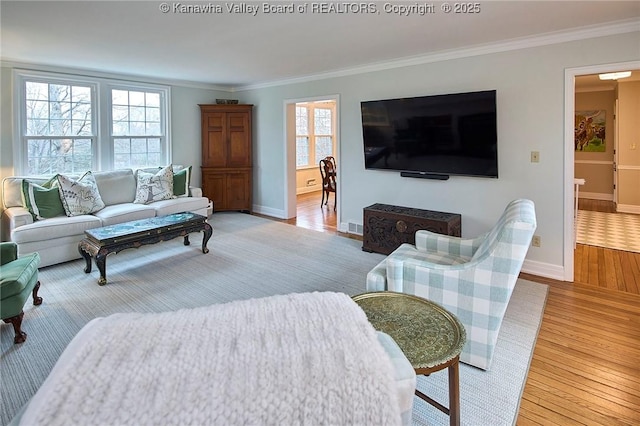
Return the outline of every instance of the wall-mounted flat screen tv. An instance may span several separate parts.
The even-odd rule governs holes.
[[[498,178],[496,104],[496,90],[474,92],[369,101],[361,102],[365,165],[366,169],[392,170],[403,172],[403,176],[447,178],[451,175],[460,175]]]

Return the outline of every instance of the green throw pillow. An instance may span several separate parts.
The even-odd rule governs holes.
[[[22,180],[22,191],[23,205],[32,215],[35,220],[39,220],[58,216],[65,215],[65,211],[59,195],[59,190],[57,187],[57,175],[41,185],[31,182],[25,179]]]
[[[189,190],[191,170],[191,166],[173,173],[173,192],[175,196],[189,196]]]

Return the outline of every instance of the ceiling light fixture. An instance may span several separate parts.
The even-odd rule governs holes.
[[[599,79],[602,80],[615,80],[628,77],[631,76],[631,71],[626,71],[622,72],[615,72],[611,73],[599,74]]]

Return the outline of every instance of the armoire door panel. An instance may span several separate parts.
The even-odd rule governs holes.
[[[214,202],[214,209],[218,210],[222,209],[223,210],[226,203],[225,197],[226,191],[226,176],[222,173],[203,172],[202,180],[203,190],[203,195]]]
[[[251,142],[246,132],[235,132],[231,131],[229,136],[228,151],[228,167],[251,167]]]
[[[206,144],[203,144],[203,154],[202,165],[208,167],[225,167],[227,163],[227,149],[226,136],[221,132],[214,130],[209,130],[206,134]]]
[[[250,188],[250,175],[249,171],[244,173],[231,173],[227,174],[227,207],[232,210],[250,210],[250,203],[251,199]]]

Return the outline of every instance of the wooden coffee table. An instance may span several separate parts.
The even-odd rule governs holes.
[[[460,425],[459,378],[459,356],[466,339],[465,328],[455,316],[439,305],[419,297],[403,293],[380,291],[353,296],[353,300],[362,308],[374,328],[391,336],[402,350],[418,375],[428,375],[448,367],[449,385],[449,407],[444,406],[416,389],[415,394],[450,417],[450,425]]]
[[[91,273],[91,258],[93,257],[100,273],[98,284],[103,285],[107,284],[106,273],[106,257],[112,253],[116,253],[129,248],[138,248],[143,245],[152,244],[182,236],[184,237],[184,245],[190,245],[189,234],[202,231],[204,235],[202,243],[202,253],[210,252],[206,246],[213,232],[212,228],[206,221],[207,217],[189,212],[183,212],[174,214],[146,219],[132,221],[89,230],[85,231],[86,237],[78,243],[78,250],[86,262],[85,273]]]

